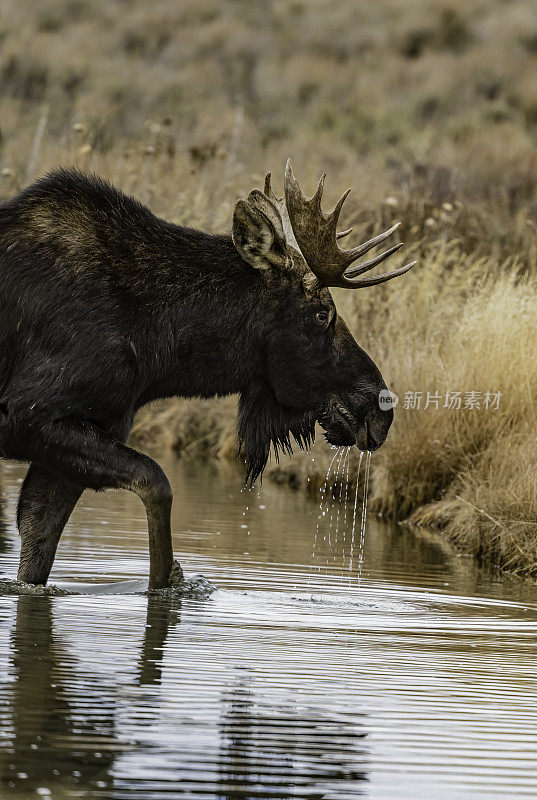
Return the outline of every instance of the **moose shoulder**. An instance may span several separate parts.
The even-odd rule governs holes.
[[[0,208],[0,457],[31,462],[18,505],[18,522],[22,543],[18,579],[32,583],[47,583],[60,535],[83,489],[127,488],[140,496],[147,510],[150,558],[150,587],[158,588],[182,581],[181,567],[173,558],[170,526],[171,488],[157,462],[125,445],[136,409],[155,398],[240,394],[238,430],[252,482],[263,472],[270,450],[290,452],[292,438],[302,447],[312,443],[317,420],[330,443],[374,450],[384,442],[393,414],[379,407],[379,393],[387,388],[377,367],[355,341],[334,306],[328,286],[362,288],[405,273],[412,264],[378,277],[359,277],[397,249],[399,244],[369,260],[354,264],[361,255],[384,240],[397,226],[350,251],[339,248],[336,227],[344,196],[329,216],[320,209],[324,175],[313,198],[304,197],[287,163],[284,198],[274,197],[268,175],[264,194],[256,189],[235,205],[231,236],[210,234],[170,224],[99,179],[73,171],[59,171],[39,181]]]

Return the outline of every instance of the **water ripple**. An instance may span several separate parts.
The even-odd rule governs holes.
[[[185,461],[168,465],[176,497],[174,509],[175,550],[188,575],[200,572],[219,588],[216,592],[188,596],[147,594],[147,538],[142,506],[127,494],[85,495],[63,538],[48,594],[20,594],[14,582],[19,541],[11,520],[23,470],[11,465],[0,472],[7,510],[0,535],[0,798],[101,798],[105,800],[322,798],[336,800],[344,798],[490,798],[535,797],[537,793],[537,607],[533,585],[488,575],[457,555],[437,536],[416,537],[406,529],[368,522],[360,587],[356,568],[349,570],[349,541],[334,535],[329,545],[318,537],[312,561],[317,507],[302,496],[269,486],[244,498],[238,472]],[[248,527],[243,529],[247,502]]]

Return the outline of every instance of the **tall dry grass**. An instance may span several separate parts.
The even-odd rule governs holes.
[[[537,103],[534,90],[537,65],[537,24],[533,0],[384,0],[374,3],[363,0],[253,0],[155,0],[151,3],[68,0],[4,0],[0,9],[0,199],[61,162],[97,172],[138,197],[168,219],[212,230],[228,229],[235,198],[261,182],[266,170],[277,174],[290,154],[305,188],[313,189],[318,173],[327,169],[326,206],[347,186],[354,187],[344,212],[358,239],[401,218],[407,256],[418,257],[420,266],[401,280],[358,293],[335,291],[337,303],[362,345],[379,364],[391,388],[403,399],[406,392],[502,392],[499,410],[399,409],[387,445],[372,458],[373,506],[383,513],[441,525],[460,546],[514,570],[536,571],[535,417],[537,290]],[[133,431],[139,443],[214,456],[235,454],[233,431],[234,398],[221,402],[177,401],[143,410]],[[315,490],[323,481],[330,451],[319,443],[315,457],[302,453],[270,470],[276,479]]]
[[[522,278],[514,271],[482,276],[483,264],[460,258],[446,276],[440,261],[431,261],[421,306],[427,311],[425,318],[409,318],[399,310],[388,322],[386,334],[395,343],[385,354],[385,368],[396,391],[419,390],[441,395],[439,406],[420,410],[400,409],[390,439],[375,459],[373,503],[378,509],[400,517],[413,513],[413,521],[447,525],[449,534],[473,553],[486,554],[497,562],[520,568],[525,558],[513,545],[509,531],[537,531],[534,444],[536,425],[534,399],[537,395],[537,339],[534,334],[537,317],[537,288],[533,278]],[[443,407],[446,391],[479,391],[481,408],[457,410]],[[501,393],[499,408],[483,408],[485,393]],[[532,555],[525,565],[534,570],[537,563]],[[526,557],[535,548],[523,546]]]

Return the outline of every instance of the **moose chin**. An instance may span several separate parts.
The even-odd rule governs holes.
[[[400,247],[400,242],[368,260],[357,260],[392,234],[397,225],[353,249],[341,249],[337,241],[351,231],[336,232],[345,193],[329,215],[321,209],[324,174],[312,198],[305,198],[288,162],[282,199],[274,195],[268,175],[263,192],[255,189],[235,204],[231,235],[214,235],[171,224],[100,179],[64,169],[42,178],[0,208],[0,457],[31,462],[20,495],[17,517],[22,542],[18,578],[29,583],[46,584],[63,528],[84,489],[126,488],[141,497],[147,511],[150,561],[149,587],[153,589],[182,583],[182,570],[173,557],[170,523],[172,496],[169,482],[157,462],[125,445],[137,409],[154,399],[173,396],[208,397],[239,393],[238,435],[247,463],[247,480],[254,482],[263,472],[270,454],[291,453],[292,441],[305,448],[313,443],[317,421],[331,444],[373,450],[383,444],[394,414],[378,401],[386,386],[376,365],[357,344],[336,309],[328,287],[366,288],[406,273],[415,262],[383,275],[363,276]]]

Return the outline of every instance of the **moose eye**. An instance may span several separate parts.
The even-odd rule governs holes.
[[[329,312],[324,310],[323,310],[316,312],[316,318],[320,324],[326,324],[329,320]]]

